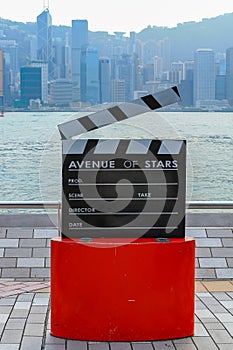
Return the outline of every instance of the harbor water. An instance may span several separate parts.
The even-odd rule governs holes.
[[[151,112],[88,133],[81,136],[87,138],[119,138],[176,139],[187,139],[187,200],[233,200],[233,113],[215,112]],[[28,200],[32,201],[49,200],[61,200],[61,142],[57,125],[67,120],[75,119],[88,113],[54,112],[8,112],[0,121],[0,200],[9,201]]]

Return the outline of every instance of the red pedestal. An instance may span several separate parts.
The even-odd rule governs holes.
[[[186,237],[185,239],[170,239],[168,243],[158,242],[154,239],[138,239],[134,241],[125,239],[94,239],[89,243],[82,243],[78,240],[55,238],[51,240],[51,332],[54,336],[71,339],[101,341],[143,341],[179,338],[193,335],[194,331],[194,266],[195,244],[194,239]]]

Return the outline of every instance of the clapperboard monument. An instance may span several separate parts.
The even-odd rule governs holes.
[[[59,125],[59,129],[62,139],[62,187],[62,215],[61,236],[51,240],[51,332],[53,336],[83,340],[106,341],[146,341],[186,337],[194,334],[194,239],[185,236],[185,208],[186,144],[185,140],[131,139],[100,139],[74,138],[89,131],[177,102],[180,98],[177,88],[173,88],[126,103]]]

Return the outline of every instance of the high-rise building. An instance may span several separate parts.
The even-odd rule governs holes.
[[[54,81],[51,81],[50,88],[50,103],[51,105],[62,106],[69,106],[69,105],[72,101],[72,82],[66,79],[58,79]]]
[[[181,100],[180,104],[184,106],[193,106],[193,89],[194,65],[194,61],[185,61],[184,64],[184,78],[180,83],[178,86],[179,86],[179,91],[181,96]]]
[[[176,85],[181,83],[181,82],[184,78],[184,63],[179,61],[180,62],[172,62],[171,64],[171,68],[169,72],[169,80],[172,84],[176,84]]]
[[[214,51],[211,49],[203,49],[205,48],[196,50],[195,54],[194,75],[194,105],[197,106],[200,104],[200,101],[206,101],[215,100],[215,62]]]
[[[99,77],[100,91],[100,95],[99,99],[100,103],[110,102],[110,62],[109,58],[104,57],[100,57],[102,58],[99,58]]]
[[[133,81],[134,76],[133,74],[134,70],[134,66],[133,62],[132,57],[131,55],[123,54],[119,60],[118,61],[118,66],[117,68],[118,72],[118,76],[120,80],[125,80],[125,101],[131,101],[133,98],[133,93],[134,79]]]
[[[21,99],[22,103],[26,106],[29,106],[30,102],[30,100],[36,100],[38,99],[42,101],[42,88],[41,79],[42,81],[41,67],[36,67],[29,66],[25,67],[21,67],[20,72],[20,81]]]
[[[226,54],[226,97],[230,105],[233,106],[233,47],[231,47],[227,49]]]
[[[225,100],[226,98],[226,75],[216,75],[215,93],[215,99],[218,100]]]
[[[47,104],[48,102],[48,75],[49,77],[48,70],[48,64],[42,61],[43,62],[37,61],[33,61],[35,62],[31,62],[31,66],[41,68],[41,95],[43,104]]]
[[[125,80],[116,79],[112,79],[114,80],[111,80],[111,101],[114,102],[125,102]]]
[[[154,79],[152,80],[160,80],[162,76],[163,68],[163,61],[161,57],[157,56],[155,56],[154,59]]]
[[[72,20],[72,33],[71,48],[72,52],[71,53],[72,57],[71,62],[72,60],[72,66],[71,70],[73,87],[73,101],[80,101],[81,78],[81,54],[83,50],[85,52],[88,45],[88,21],[86,20]]]
[[[170,40],[169,38],[165,38],[163,39],[158,41],[157,45],[158,47],[158,56],[162,58],[163,67],[163,71],[165,72],[170,70],[171,58],[171,45]]]
[[[0,108],[4,105],[4,101],[3,98],[4,97],[3,92],[3,52],[0,48]]]
[[[41,14],[37,16],[37,60],[46,62],[48,63],[49,79],[53,79],[53,73],[54,67],[52,53],[52,18],[51,16],[48,8],[46,8]]]
[[[92,48],[87,48],[86,51],[82,50],[81,61],[81,101],[83,102],[87,102],[92,104],[97,104],[99,101],[99,67],[98,52],[96,49]]]

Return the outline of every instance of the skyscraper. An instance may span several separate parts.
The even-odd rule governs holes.
[[[73,94],[73,101],[78,101],[80,100],[81,78],[81,54],[82,50],[85,51],[88,45],[88,24],[87,20],[72,20],[72,39],[71,43],[72,57],[72,67],[71,71],[72,71]]]
[[[97,104],[99,101],[99,69],[98,52],[96,49],[92,48],[87,48],[86,51],[82,50],[81,61],[81,101],[86,102],[93,104]]]
[[[100,94],[100,103],[110,102],[110,61],[109,59],[105,57],[101,57],[99,60],[99,74]]]
[[[197,107],[200,101],[215,100],[215,66],[214,51],[211,49],[203,49],[205,48],[196,50],[195,54],[194,73],[194,105]]]
[[[41,72],[41,68],[39,67],[25,66],[27,67],[21,67],[20,72],[20,80],[21,100],[25,106],[29,106],[30,102],[30,100],[34,100],[38,99],[42,100],[42,86],[41,81],[42,77]]]
[[[34,61],[36,62],[31,62],[31,66],[41,68],[41,97],[43,104],[47,104],[48,102],[48,65],[46,62]]]
[[[230,105],[233,106],[233,47],[231,47],[227,49],[226,54],[226,97]]]
[[[37,16],[37,60],[41,61],[46,62],[48,63],[49,79],[53,79],[53,68],[52,47],[52,18],[51,16],[48,8],[46,8],[41,14]]]
[[[163,70],[165,72],[170,70],[171,58],[171,45],[170,40],[169,38],[165,38],[163,39],[158,41],[157,46],[158,44],[158,56],[162,58]]]

